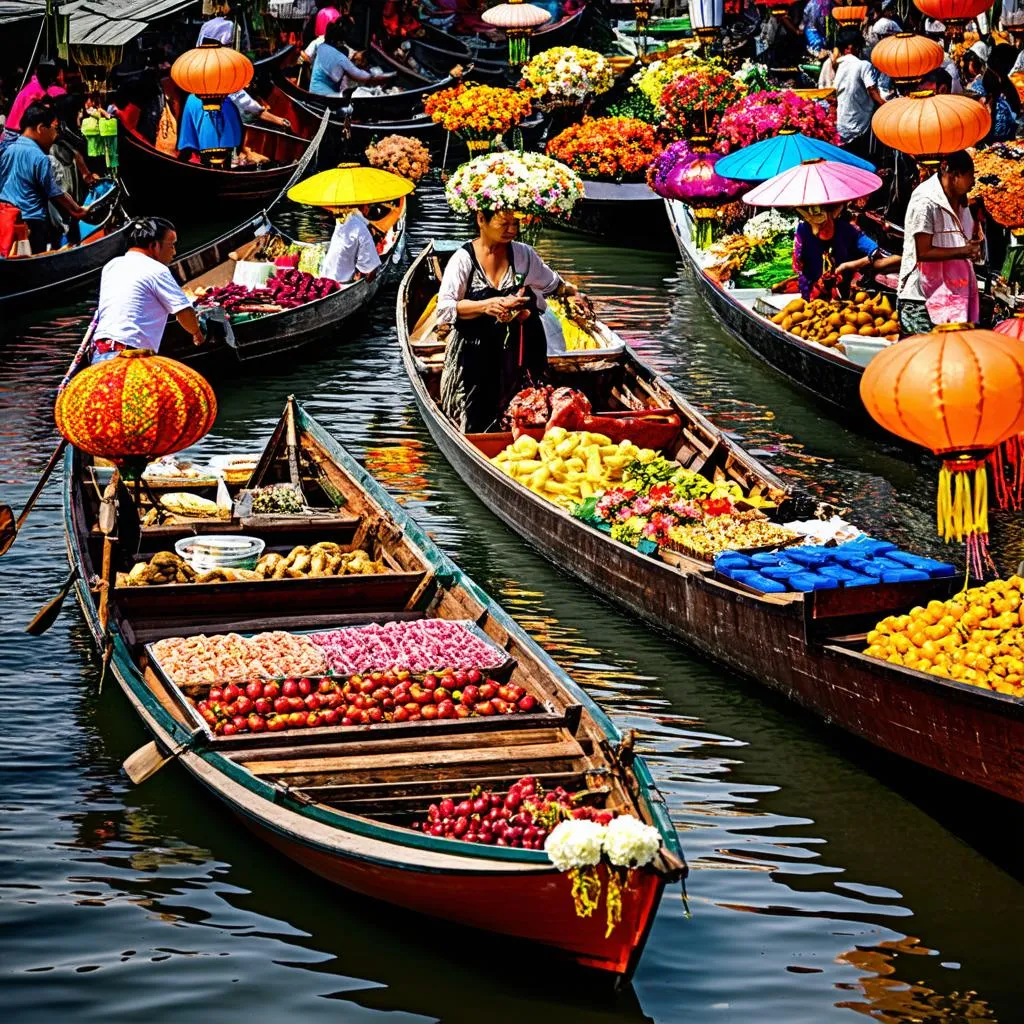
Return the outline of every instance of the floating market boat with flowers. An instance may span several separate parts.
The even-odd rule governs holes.
[[[551,384],[537,393],[520,395],[509,409],[510,430],[465,436],[445,417],[438,404],[445,343],[434,334],[430,311],[445,261],[457,247],[437,241],[419,254],[400,288],[397,311],[402,356],[420,412],[438,447],[481,501],[557,566],[584,582],[595,595],[612,601],[715,661],[777,690],[830,724],[896,755],[1022,803],[1024,788],[1014,760],[1024,741],[1024,581],[1017,576],[964,590],[953,565],[898,550],[895,544],[867,537],[823,506],[793,495],[779,479],[716,428],[624,346],[596,361],[575,363],[570,354],[550,360]],[[588,328],[606,342],[615,334],[593,323]]]
[[[64,501],[69,557],[79,576],[77,595],[97,648],[108,652],[110,670],[157,744],[156,763],[168,754],[252,832],[299,865],[344,888],[409,910],[533,944],[532,949],[626,979],[637,965],[666,884],[686,874],[676,833],[643,761],[589,697],[485,594],[439,551],[408,515],[302,407],[292,401],[261,457],[226,461],[236,469],[229,507],[162,491],[163,521],[152,521],[122,488],[116,502],[117,540],[90,480],[99,470],[90,455],[76,449],[66,462]],[[74,409],[96,397],[80,374],[57,418],[74,442],[114,454]],[[132,361],[157,390],[153,355]],[[110,584],[103,599],[86,583],[107,570]],[[119,358],[84,372],[120,375]]]

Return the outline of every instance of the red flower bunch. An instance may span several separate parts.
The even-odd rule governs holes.
[[[805,99],[790,90],[782,91],[763,91],[750,94],[726,110],[718,122],[716,148],[724,154],[776,136],[784,129],[799,131],[807,136],[834,144],[839,142],[834,109],[827,103]]]
[[[713,134],[716,130],[722,114],[746,95],[746,86],[726,71],[713,68],[700,68],[681,76],[668,84],[662,93],[659,106],[665,115],[660,127],[670,136],[677,137],[682,135]]]
[[[561,161],[585,178],[622,182],[643,180],[648,166],[661,152],[661,146],[656,137],[654,127],[644,122],[630,117],[604,117],[595,119],[587,119],[566,129],[549,142],[547,148],[548,155]]]

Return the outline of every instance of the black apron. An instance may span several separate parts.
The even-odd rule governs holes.
[[[444,412],[465,434],[496,431],[511,399],[523,388],[541,383],[547,370],[546,340],[534,293],[527,287],[529,318],[505,324],[488,315],[471,318],[458,318],[447,344],[441,382],[441,405]],[[496,288],[490,284],[475,255],[470,241],[463,247],[469,254],[474,267],[465,299],[477,301],[514,295],[523,287],[522,276],[516,271],[514,249],[509,250],[513,282],[505,288]]]

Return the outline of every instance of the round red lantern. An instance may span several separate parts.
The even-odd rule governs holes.
[[[832,17],[839,23],[845,25],[854,25],[858,24],[866,19],[868,11],[867,5],[848,2],[843,2],[834,6],[832,12]]]
[[[198,47],[185,52],[174,61],[170,71],[171,79],[184,91],[195,94],[202,100],[205,109],[218,111],[224,98],[246,87],[253,78],[254,70],[252,62],[241,53],[216,41],[206,40]]]
[[[992,328],[994,332],[1020,341],[1024,340],[1024,313],[1018,313],[1013,316],[998,323]]]
[[[951,39],[963,38],[964,27],[967,22],[984,12],[991,6],[991,0],[914,0],[915,5],[927,17],[942,22],[946,27],[947,33]]]
[[[878,353],[865,368],[859,394],[871,416],[888,431],[929,449],[943,459],[938,498],[938,532],[946,540],[967,538],[971,567],[981,577],[987,542],[987,476],[985,460],[999,445],[1024,430],[1024,344],[992,331],[971,329],[970,325],[949,324],[936,328],[934,332],[905,339]]]
[[[926,74],[942,65],[944,58],[944,52],[939,44],[926,37],[907,32],[901,32],[883,39],[876,44],[871,53],[871,61],[878,70],[892,78],[899,85],[905,85],[917,81]]]
[[[879,140],[890,147],[913,156],[924,165],[936,164],[942,156],[974,145],[989,133],[991,126],[991,117],[985,105],[964,95],[935,95],[929,91],[920,91],[885,103],[874,112],[871,129]]]
[[[198,441],[210,431],[217,413],[216,396],[206,379],[183,363],[143,350],[130,350],[80,371],[58,397],[54,412],[58,430],[73,445],[86,453],[112,460],[129,475],[140,472],[148,461],[183,450]]]

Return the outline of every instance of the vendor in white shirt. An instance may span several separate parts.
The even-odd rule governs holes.
[[[269,108],[258,99],[251,95],[245,88],[230,95],[230,99],[238,111],[243,122],[247,124],[258,121],[291,130],[291,124],[289,120],[272,113]]]
[[[333,279],[341,283],[351,282],[358,278],[372,279],[382,263],[367,220],[370,207],[365,204],[352,209],[339,217],[326,254],[320,269],[320,276]]]
[[[199,346],[205,339],[196,311],[170,272],[169,266],[175,256],[177,235],[173,225],[163,218],[149,217],[134,220],[128,235],[129,248],[125,254],[110,261],[103,269],[91,355],[92,363],[108,359],[127,349],[145,349],[158,353],[168,316],[174,316]]]

